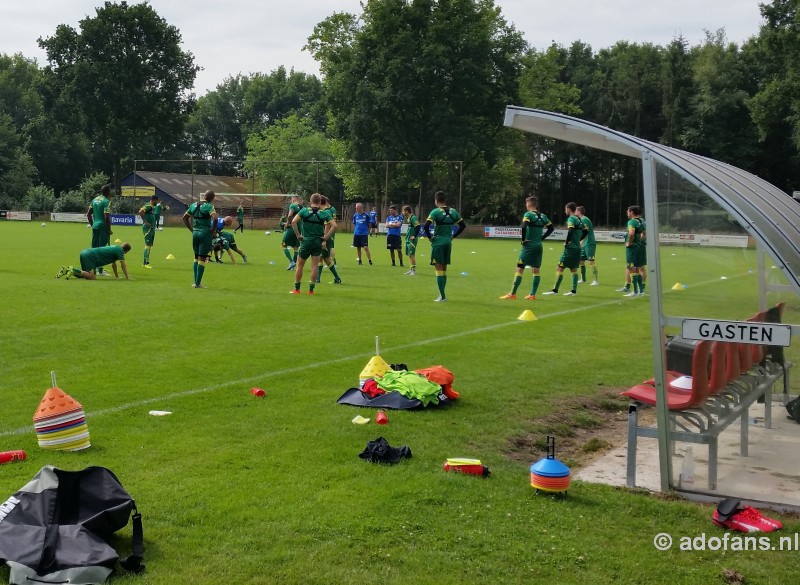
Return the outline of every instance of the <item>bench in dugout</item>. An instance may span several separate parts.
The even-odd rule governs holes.
[[[788,402],[790,362],[786,361],[782,347],[739,343],[700,341],[695,345],[692,355],[691,387],[687,389],[678,379],[685,376],[680,372],[670,371],[666,373],[669,420],[671,441],[708,445],[708,489],[715,490],[717,482],[718,436],[735,421],[740,421],[740,456],[748,456],[750,408],[763,401],[765,428],[771,428],[772,388],[779,379],[783,378],[783,404]],[[650,379],[620,394],[632,398],[628,419],[627,485],[635,488],[637,439],[641,437],[657,438],[657,428],[639,425],[638,411],[640,407],[656,405],[655,379]],[[784,303],[751,317],[751,321],[781,323]]]

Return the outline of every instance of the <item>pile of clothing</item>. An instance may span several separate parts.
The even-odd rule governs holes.
[[[412,409],[445,406],[460,396],[452,388],[454,377],[452,372],[440,365],[409,372],[404,364],[392,365],[390,370],[379,376],[366,380],[362,389],[350,388],[337,400],[338,404],[405,410]]]

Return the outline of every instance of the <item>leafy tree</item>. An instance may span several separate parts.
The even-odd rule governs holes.
[[[492,0],[372,0],[364,4],[362,17],[342,13],[335,14],[316,26],[307,47],[318,61],[325,78],[325,92],[332,116],[331,131],[344,144],[346,158],[357,160],[403,160],[408,161],[463,160],[468,165],[482,157],[490,168],[497,163],[505,105],[517,101],[520,60],[526,45],[518,32],[507,24]],[[412,184],[420,183],[427,192],[433,178],[430,164],[409,167],[416,175],[409,178]],[[451,191],[458,186],[450,183]]]
[[[63,194],[56,200],[53,211],[58,212],[66,212],[75,213],[86,212],[91,201],[100,191],[103,185],[107,184],[108,180],[108,176],[101,173],[94,173],[85,178],[78,187]],[[115,211],[115,200],[112,199],[111,209]]]
[[[29,211],[41,211],[52,212],[56,199],[52,188],[42,185],[38,185],[29,189],[23,201],[23,208]]]
[[[23,198],[28,190],[32,185],[32,180],[36,173],[30,156],[23,147],[23,138],[14,126],[13,119],[6,113],[0,111],[0,209],[17,209],[21,206]]]
[[[255,172],[260,189],[276,189],[282,193],[310,194],[318,190],[324,193],[330,193],[338,191],[333,168],[329,165],[319,165],[311,163],[280,163],[271,161],[326,161],[331,159],[331,148],[324,134],[314,128],[310,121],[293,114],[270,126],[258,134],[252,135],[248,142],[249,154],[246,167]]]
[[[59,25],[51,38],[39,39],[39,44],[47,53],[48,66],[44,69],[47,79],[60,93],[65,103],[79,111],[87,133],[99,150],[100,160],[107,163],[112,172],[115,185],[119,186],[122,160],[150,150],[156,145],[174,142],[180,135],[191,101],[187,92],[192,87],[198,68],[193,62],[193,54],[180,50],[181,37],[177,28],[167,24],[148,3],[129,5],[125,1],[118,3],[107,2],[96,10],[96,17],[80,20],[80,32],[67,25]]]

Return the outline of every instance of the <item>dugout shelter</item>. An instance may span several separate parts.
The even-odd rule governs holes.
[[[742,266],[731,265],[727,267],[733,275],[739,267],[742,281],[753,281],[753,272],[757,272],[757,290],[753,291],[753,306],[764,311],[778,299],[797,307],[800,294],[800,208],[791,196],[758,177],[734,166],[692,153],[645,140],[587,121],[557,113],[507,105],[504,125],[526,132],[641,160],[642,176],[642,204],[647,225],[648,284],[652,354],[655,377],[657,439],[661,490],[680,489],[677,472],[673,468],[674,445],[672,441],[670,412],[668,406],[665,346],[664,341],[669,331],[680,328],[687,318],[709,316],[696,313],[709,309],[674,300],[681,298],[679,294],[669,294],[679,283],[665,282],[663,269],[677,253],[664,236],[696,241],[700,245],[714,235],[700,232],[689,234],[665,234],[659,221],[659,214],[690,199],[704,208],[717,209],[729,216],[733,225],[749,238],[750,248],[728,255]],[[712,496],[737,496],[783,504],[782,495],[763,490],[756,499],[736,482],[709,490]],[[745,321],[747,308],[724,303],[722,295],[712,309],[724,313],[724,318]],[[707,289],[712,303],[724,284],[708,280]],[[702,261],[712,266],[722,254],[710,248]],[[798,449],[784,446],[783,456],[798,457]],[[800,335],[800,325],[790,325],[791,340]],[[781,442],[771,441],[767,450],[780,451]],[[748,422],[743,419],[742,437],[746,437]],[[784,417],[783,408],[778,408],[775,417]],[[800,437],[800,427],[795,428],[789,430]],[[755,482],[767,477],[756,474]],[[639,203],[633,193],[631,204]],[[798,503],[792,500],[788,504],[797,507]]]

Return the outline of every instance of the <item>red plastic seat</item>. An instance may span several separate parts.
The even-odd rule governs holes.
[[[695,348],[692,359],[692,387],[690,391],[682,390],[667,390],[667,405],[669,410],[684,410],[705,404],[711,388],[709,377],[709,355],[713,343],[709,341],[700,341]],[[620,394],[639,402],[653,406],[656,406],[656,389],[653,384],[641,383]],[[717,375],[714,380],[714,387],[719,386],[719,359],[717,359],[717,368],[711,368]]]

